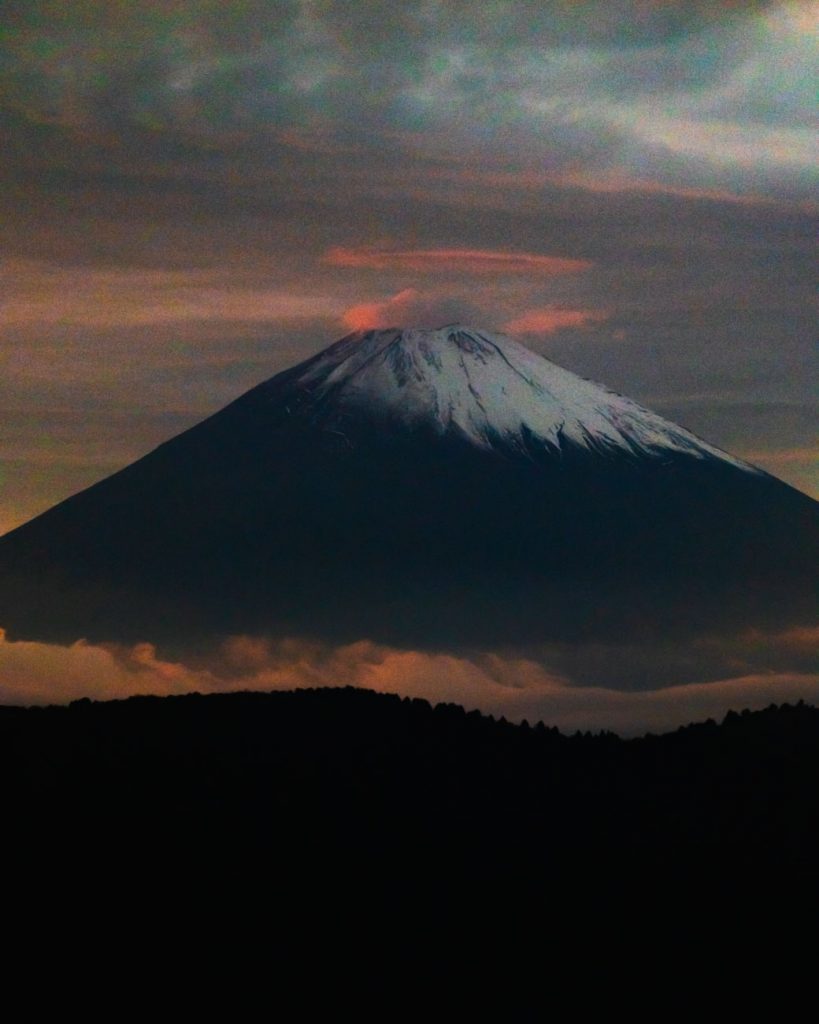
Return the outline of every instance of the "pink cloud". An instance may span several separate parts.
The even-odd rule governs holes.
[[[423,293],[414,288],[407,288],[383,300],[357,304],[346,310],[342,316],[342,322],[348,329],[359,330],[408,325],[424,327],[437,327],[444,323],[468,319],[469,308],[447,293],[439,292]]]
[[[502,329],[512,334],[524,334],[537,335],[550,334],[564,327],[574,327],[581,328],[606,319],[609,315],[606,311],[594,310],[579,310],[551,305],[528,310],[504,325]]]
[[[403,250],[374,246],[338,247],[331,248],[324,254],[323,261],[334,266],[382,270],[397,270],[424,273],[438,273],[446,271],[480,274],[520,274],[549,276],[581,272],[591,267],[591,262],[586,260],[510,251],[460,248],[421,249]]]

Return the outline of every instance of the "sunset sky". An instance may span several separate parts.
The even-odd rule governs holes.
[[[122,466],[272,374],[360,326],[461,321],[508,332],[556,362],[626,393],[814,495],[819,494],[812,257],[815,234],[817,4],[642,0],[474,4],[451,0],[412,2],[219,2],[7,0],[0,24],[0,220],[0,532]]]
[[[272,375],[358,327],[459,322],[509,333],[555,362],[632,397],[814,496],[819,496],[815,269],[817,144],[815,90],[819,36],[819,3],[741,0],[549,0],[539,3],[450,0],[230,0],[5,0],[0,24],[0,534],[116,470]]]

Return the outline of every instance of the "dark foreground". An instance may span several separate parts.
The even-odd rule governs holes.
[[[550,938],[584,956],[603,944],[611,957],[635,921],[661,921],[666,929],[701,914],[700,942],[759,928],[763,906],[787,905],[789,913],[808,914],[808,888],[819,850],[819,710],[800,704],[748,713],[627,742],[611,734],[563,736],[554,729],[513,725],[461,709],[347,688],[279,693],[147,698],[36,709],[0,708],[0,743],[6,824],[3,872],[6,895],[20,898],[42,934],[50,934],[57,919],[93,921],[97,935],[117,937],[150,926],[153,944],[170,935],[201,940],[223,950],[253,934],[257,943],[330,941],[387,943],[422,931],[426,945],[447,936],[491,936],[507,946]]]

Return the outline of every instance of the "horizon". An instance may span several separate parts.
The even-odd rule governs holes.
[[[639,726],[631,725],[620,731],[604,725],[582,728],[567,720],[560,725],[540,719],[522,718],[510,721],[502,714],[497,715],[477,707],[472,708],[451,700],[431,700],[426,697],[347,684],[334,685],[300,686],[289,689],[210,691],[191,690],[169,694],[139,693],[101,698],[85,696],[56,704],[37,703],[29,705],[0,703],[0,710],[29,710],[67,708],[84,708],[90,705],[138,704],[207,698],[288,697],[338,696],[349,693],[378,699],[397,700],[404,704],[419,705],[431,711],[454,709],[490,722],[508,725],[520,730],[543,728],[567,738],[616,736],[625,742],[672,734],[711,725],[724,726],[737,720],[772,712],[788,712],[797,709],[815,713],[819,708],[802,697],[752,707],[730,707],[715,718],[711,715],[677,723],[666,723],[656,733],[650,724]]]

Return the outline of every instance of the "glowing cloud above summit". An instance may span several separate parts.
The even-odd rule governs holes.
[[[444,272],[482,274],[504,274],[548,276],[579,273],[590,268],[592,264],[589,260],[513,251],[460,248],[392,249],[370,246],[345,247],[337,246],[329,249],[324,256],[324,262],[336,266],[360,269],[410,271],[417,273],[439,273]]]

